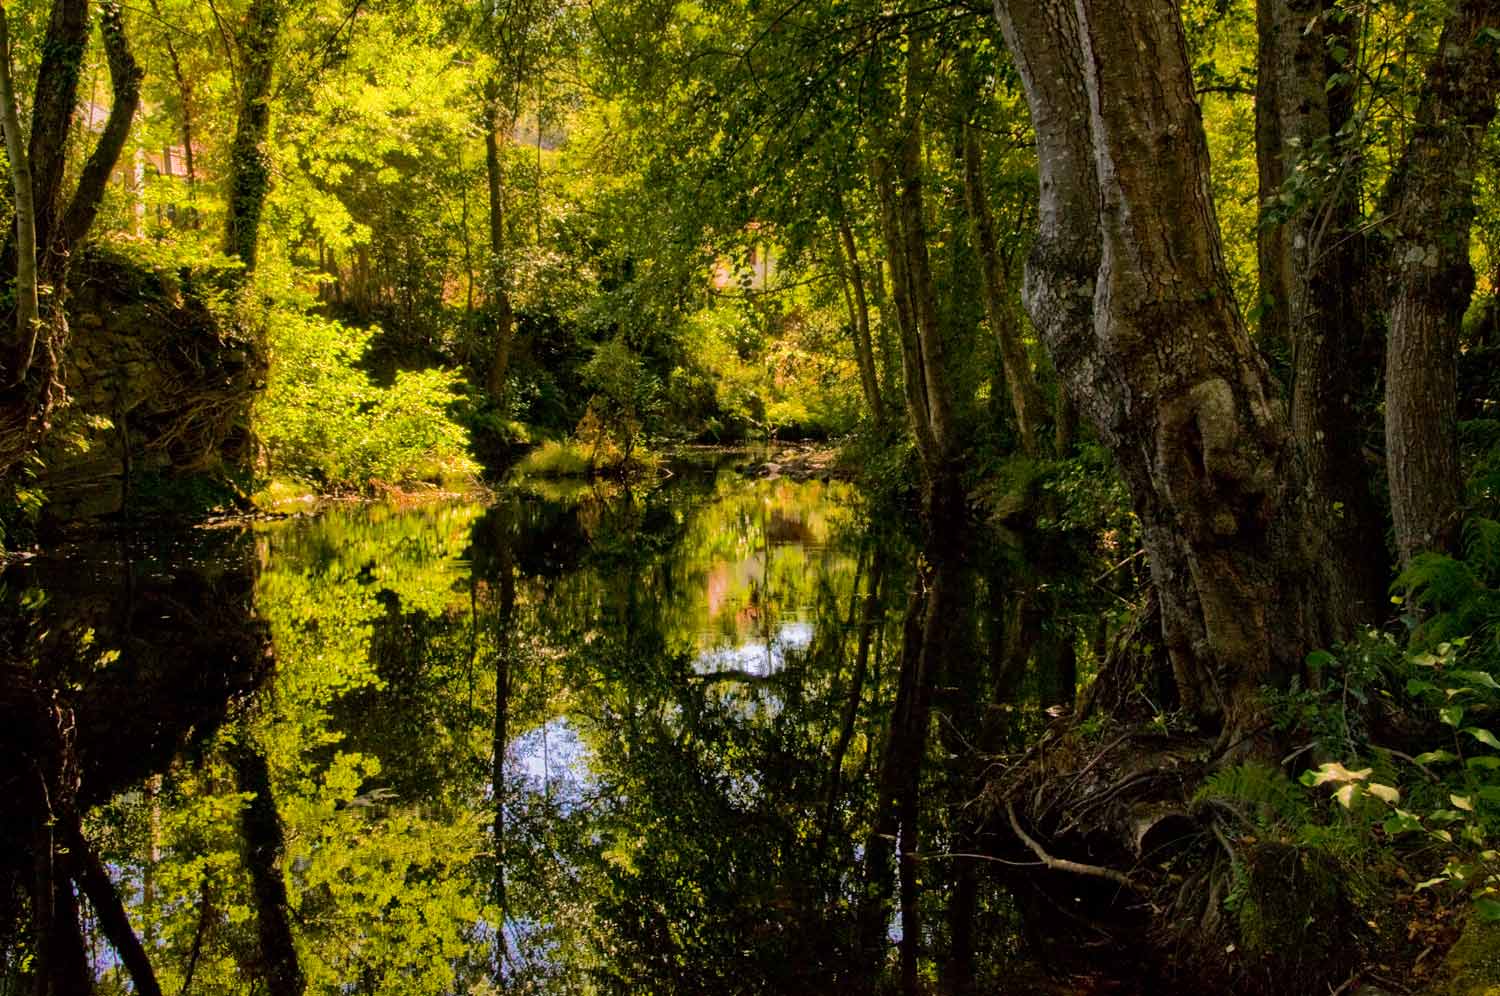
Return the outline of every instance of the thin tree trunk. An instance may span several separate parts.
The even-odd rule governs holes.
[[[864,274],[853,233],[840,203],[838,216],[834,223],[834,251],[850,317],[852,339],[863,392],[871,414],[877,424],[883,424],[886,419],[884,400],[880,388],[870,328],[870,311],[867,297]]]
[[[1477,157],[1500,91],[1500,66],[1489,34],[1500,28],[1500,4],[1492,0],[1463,0],[1446,22],[1420,98],[1416,126],[1387,196],[1400,234],[1394,249],[1397,282],[1390,312],[1386,405],[1387,469],[1398,550],[1403,565],[1423,551],[1449,552],[1456,548],[1464,489],[1458,455],[1456,404],[1457,335],[1474,286],[1469,247]]]
[[[500,101],[498,81],[492,81],[488,90],[485,114],[486,168],[489,204],[489,236],[491,259],[490,288],[495,337],[487,386],[491,398],[499,398],[503,395],[508,374],[514,329],[514,315],[510,292],[510,272],[506,255],[503,144],[508,138],[510,123]]]
[[[882,155],[875,158],[872,173],[880,208],[881,224],[891,276],[890,296],[901,348],[904,393],[909,421],[924,465],[932,465],[937,461],[938,446],[928,415],[927,386],[919,340],[920,334],[912,301],[913,290],[897,204],[897,197],[889,159]]]
[[[963,124],[963,177],[965,198],[975,250],[980,262],[982,295],[987,316],[1000,356],[1012,409],[1025,454],[1034,458],[1040,455],[1040,431],[1038,424],[1042,406],[1034,375],[1014,315],[1008,305],[1003,268],[999,255],[993,217],[984,185],[982,152],[975,129],[969,121]]]
[[[282,0],[251,0],[246,22],[237,36],[242,59],[239,105],[235,133],[230,152],[229,198],[225,235],[226,253],[241,260],[248,275],[256,266],[261,218],[270,182],[270,157],[266,147],[270,126],[270,104],[274,57],[284,15]]]
[[[16,354],[13,379],[17,385],[25,380],[33,360],[40,318],[38,293],[36,225],[30,159],[23,145],[11,68],[11,51],[6,10],[0,5],[0,113],[13,182],[16,243]]]
[[[184,160],[190,202],[195,199],[197,180],[193,139],[194,128],[193,109],[194,96],[192,84],[184,72],[179,54],[171,36],[170,29],[164,29],[163,41],[172,69],[182,107],[181,134],[184,150]],[[161,13],[158,0],[151,0],[151,8],[154,16],[161,21]],[[189,220],[190,227],[196,227],[197,219],[195,213]]]
[[[922,140],[920,109],[927,81],[926,39],[918,33],[907,38],[907,60],[902,127],[896,163],[899,183],[899,223],[905,242],[912,312],[921,356],[927,409],[926,416],[935,445],[936,477],[940,479],[952,472],[951,464],[958,450],[950,381],[945,360],[942,330],[938,315],[937,291],[931,268],[927,227],[925,219],[921,156]]]
[[[100,24],[112,85],[112,106],[100,139],[84,166],[75,191],[63,219],[60,235],[64,246],[69,250],[81,243],[93,224],[110,178],[120,158],[140,102],[143,73],[131,54],[124,32],[119,4],[109,3],[103,7]]]

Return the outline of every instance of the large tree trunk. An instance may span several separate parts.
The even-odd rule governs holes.
[[[66,169],[67,146],[75,109],[78,103],[78,85],[89,34],[88,0],[54,0],[42,51],[32,115],[29,156],[33,177],[33,196],[36,214],[36,233],[39,252],[50,254],[63,208],[62,193]],[[44,261],[41,268],[51,269]]]
[[[266,148],[270,124],[270,105],[274,55],[284,16],[282,0],[252,0],[244,26],[238,34],[238,43],[242,58],[238,115],[230,155],[229,200],[226,222],[226,253],[242,260],[246,273],[253,272],[256,264],[261,219],[270,181],[270,158]]]
[[[1291,426],[1311,490],[1332,509],[1327,541],[1343,554],[1345,569],[1329,577],[1338,586],[1327,601],[1330,631],[1341,638],[1375,617],[1384,603],[1388,574],[1384,513],[1370,486],[1371,468],[1363,456],[1379,374],[1380,338],[1367,326],[1367,316],[1376,309],[1365,257],[1366,241],[1360,234],[1358,158],[1339,135],[1353,114],[1353,88],[1333,75],[1348,68],[1329,55],[1332,43],[1351,45],[1359,22],[1354,16],[1332,19],[1330,0],[1261,0],[1257,7],[1259,38],[1256,108],[1261,211],[1258,233],[1262,341],[1274,352],[1290,353]]]
[[[1420,98],[1415,129],[1386,198],[1400,233],[1394,249],[1397,281],[1390,311],[1386,405],[1387,469],[1398,550],[1403,565],[1423,550],[1450,551],[1456,545],[1464,487],[1458,457],[1456,405],[1456,362],[1459,327],[1474,285],[1469,249],[1476,162],[1484,133],[1494,116],[1500,77],[1493,41],[1480,33],[1500,29],[1500,4],[1492,0],[1463,0],[1446,22]]]
[[[1025,85],[1037,136],[1041,178],[1041,235],[1028,267],[1027,302],[1070,392],[1113,452],[1132,492],[1163,610],[1163,636],[1183,705],[1238,744],[1264,726],[1260,687],[1280,684],[1299,671],[1306,651],[1326,638],[1316,625],[1327,588],[1308,552],[1322,546],[1304,507],[1289,428],[1234,303],[1209,187],[1207,149],[1177,7],[1168,0],[1145,0],[1125,6],[1102,0],[1002,4],[997,12]],[[1092,232],[1098,237],[1098,271],[1089,271]],[[1081,299],[1092,292],[1092,322]]]

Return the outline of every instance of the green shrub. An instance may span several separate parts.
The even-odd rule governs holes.
[[[588,477],[591,472],[588,454],[581,445],[571,442],[548,441],[530,452],[519,464],[517,470],[523,476],[546,477]]]
[[[452,416],[460,379],[452,373],[434,370],[398,372],[389,388],[378,388],[356,364],[373,333],[307,314],[273,311],[266,316],[272,361],[267,391],[257,407],[257,428],[267,448],[272,474],[294,476],[333,491],[367,491],[376,483],[399,484],[421,480],[434,481],[473,476],[477,468],[467,454],[467,434]]]

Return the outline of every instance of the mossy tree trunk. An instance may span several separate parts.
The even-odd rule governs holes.
[[[1329,579],[1339,587],[1328,602],[1330,631],[1341,637],[1375,618],[1385,600],[1389,566],[1385,550],[1385,515],[1374,495],[1364,441],[1374,434],[1381,340],[1368,319],[1380,309],[1359,212],[1361,156],[1347,130],[1354,113],[1354,87],[1347,72],[1361,21],[1327,0],[1264,0],[1257,4],[1258,47],[1256,145],[1261,206],[1258,245],[1261,343],[1288,358],[1291,427],[1309,486],[1336,512],[1326,538],[1346,566]]]
[[[251,0],[245,21],[236,38],[241,59],[238,107],[234,137],[231,144],[228,206],[225,236],[225,252],[243,262],[247,274],[253,272],[256,265],[261,220],[270,180],[270,157],[265,145],[269,136],[271,91],[276,50],[285,14],[282,0]]]

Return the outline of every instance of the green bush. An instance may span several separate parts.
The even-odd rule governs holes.
[[[274,310],[266,316],[272,361],[267,391],[257,407],[257,428],[267,448],[272,474],[293,476],[332,491],[367,491],[376,483],[394,484],[471,477],[477,469],[467,454],[468,436],[452,415],[460,380],[455,374],[434,370],[398,372],[390,388],[377,387],[356,365],[373,333],[307,314]]]

